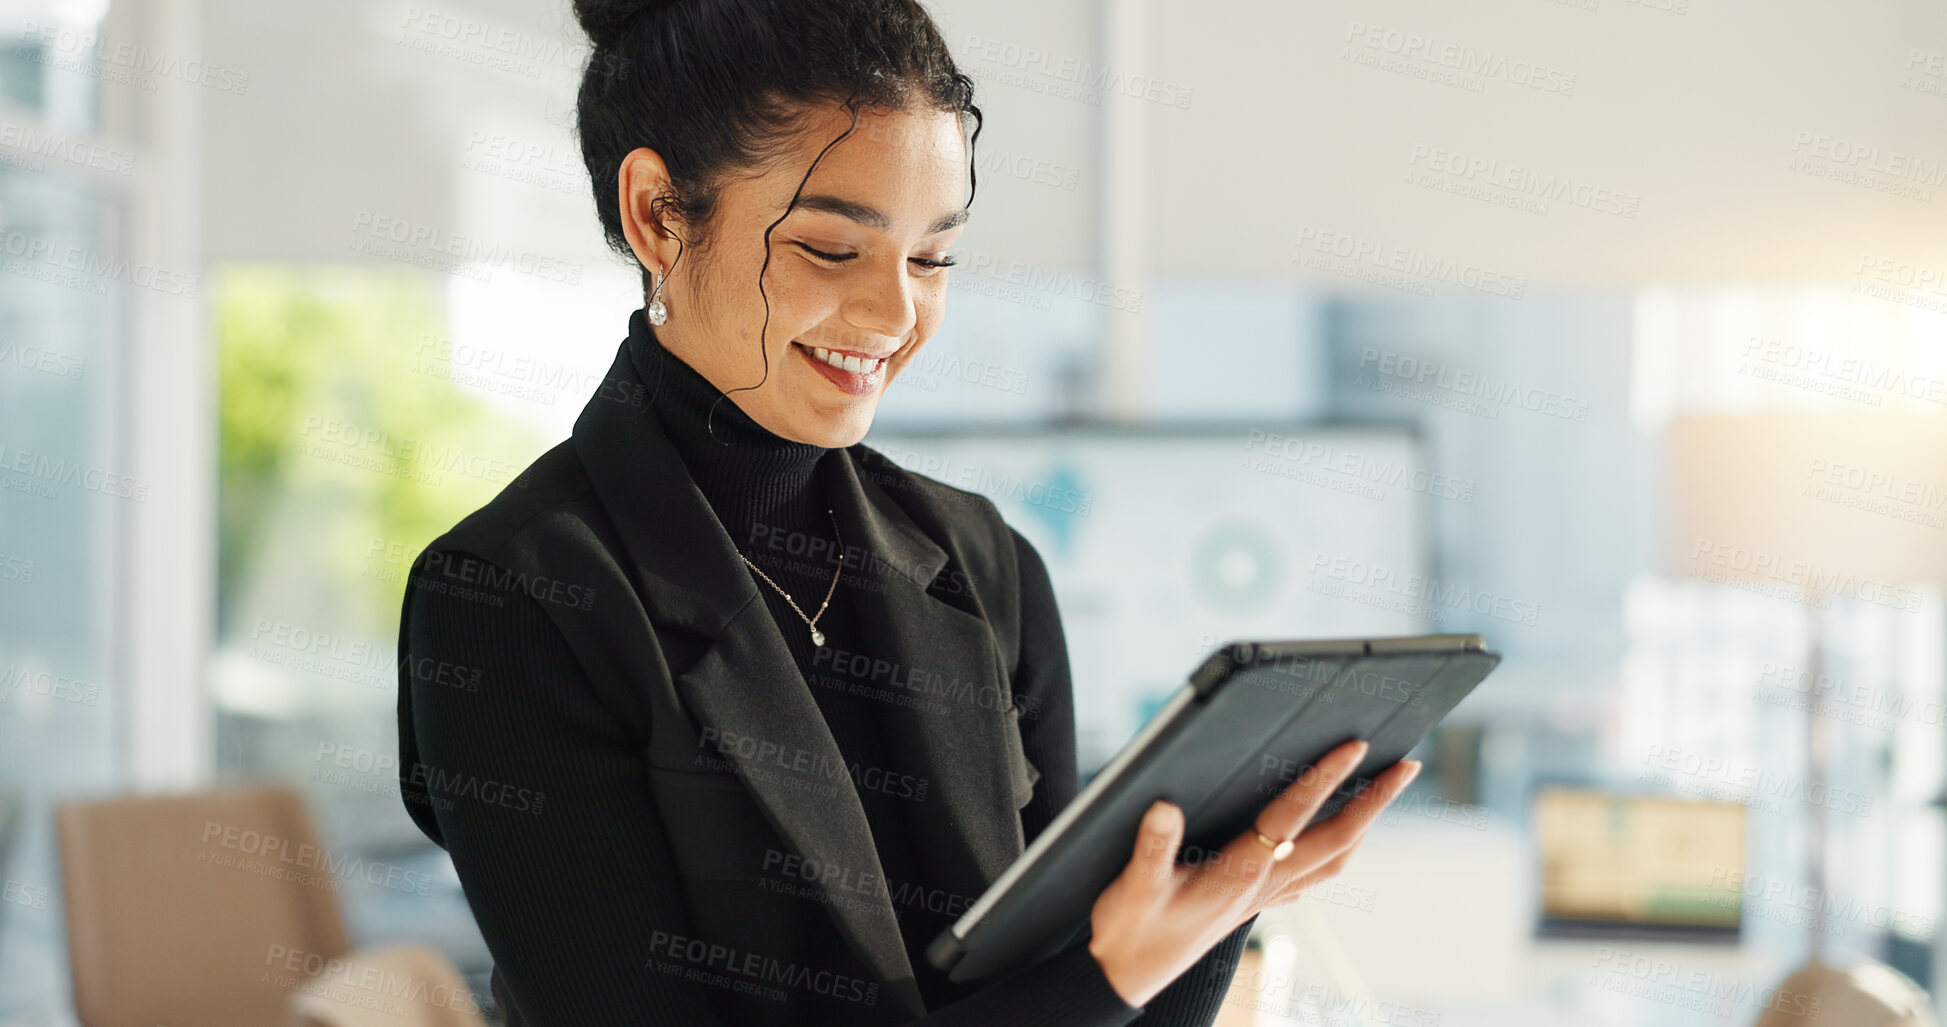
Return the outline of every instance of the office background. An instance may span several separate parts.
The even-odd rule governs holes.
[[[989,494],[1048,559],[1070,636],[1084,772],[1107,759],[1202,655],[1229,637],[1479,631],[1507,658],[1425,748],[1426,771],[1336,882],[1263,924],[1263,975],[1234,994],[1233,1023],[1744,1024],[1811,949],[1881,961],[1932,991],[1943,952],[1947,512],[1947,135],[1947,8],[1914,0],[1481,0],[1218,0],[931,1],[984,110],[976,198],[944,328],[885,397],[868,442],[924,473]],[[604,248],[570,127],[585,43],[561,1],[10,0],[0,7],[0,981],[0,1025],[74,1024],[56,804],[280,780],[301,791],[328,847],[396,873],[346,876],[333,890],[355,943],[430,943],[484,996],[488,958],[448,863],[412,826],[397,795],[394,643],[404,570],[421,547],[567,434],[641,302],[636,274]],[[1827,833],[1827,892],[1808,892],[1805,859],[1816,815]]]

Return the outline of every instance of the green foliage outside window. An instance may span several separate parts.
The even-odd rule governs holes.
[[[213,327],[218,345],[220,404],[218,623],[220,634],[245,634],[260,616],[302,616],[308,629],[383,639],[397,629],[405,569],[426,543],[504,488],[548,445],[530,425],[507,417],[450,379],[438,280],[411,270],[253,266],[226,269],[219,277]]]

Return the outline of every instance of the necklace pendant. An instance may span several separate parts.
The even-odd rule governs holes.
[[[825,642],[825,635],[814,627],[811,631],[811,638],[815,645],[823,646]]]

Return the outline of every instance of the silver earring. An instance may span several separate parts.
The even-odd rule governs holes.
[[[664,324],[667,319],[667,307],[659,297],[662,285],[666,278],[659,276],[652,269],[651,273],[653,285],[651,300],[646,309],[646,317],[651,324],[659,326]]]

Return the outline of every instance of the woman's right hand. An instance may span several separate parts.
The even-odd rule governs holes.
[[[1113,989],[1131,1006],[1141,1007],[1203,956],[1210,948],[1263,909],[1297,900],[1312,883],[1337,875],[1374,820],[1419,772],[1418,761],[1400,761],[1385,771],[1333,817],[1299,830],[1365,757],[1368,743],[1356,739],[1335,749],[1283,789],[1256,817],[1256,830],[1246,830],[1211,857],[1193,865],[1178,865],[1175,858],[1185,827],[1181,809],[1163,799],[1154,802],[1143,818],[1131,860],[1092,907],[1090,949]],[[1273,850],[1258,837],[1259,832],[1275,840],[1293,838],[1293,847],[1285,859],[1273,861]]]

